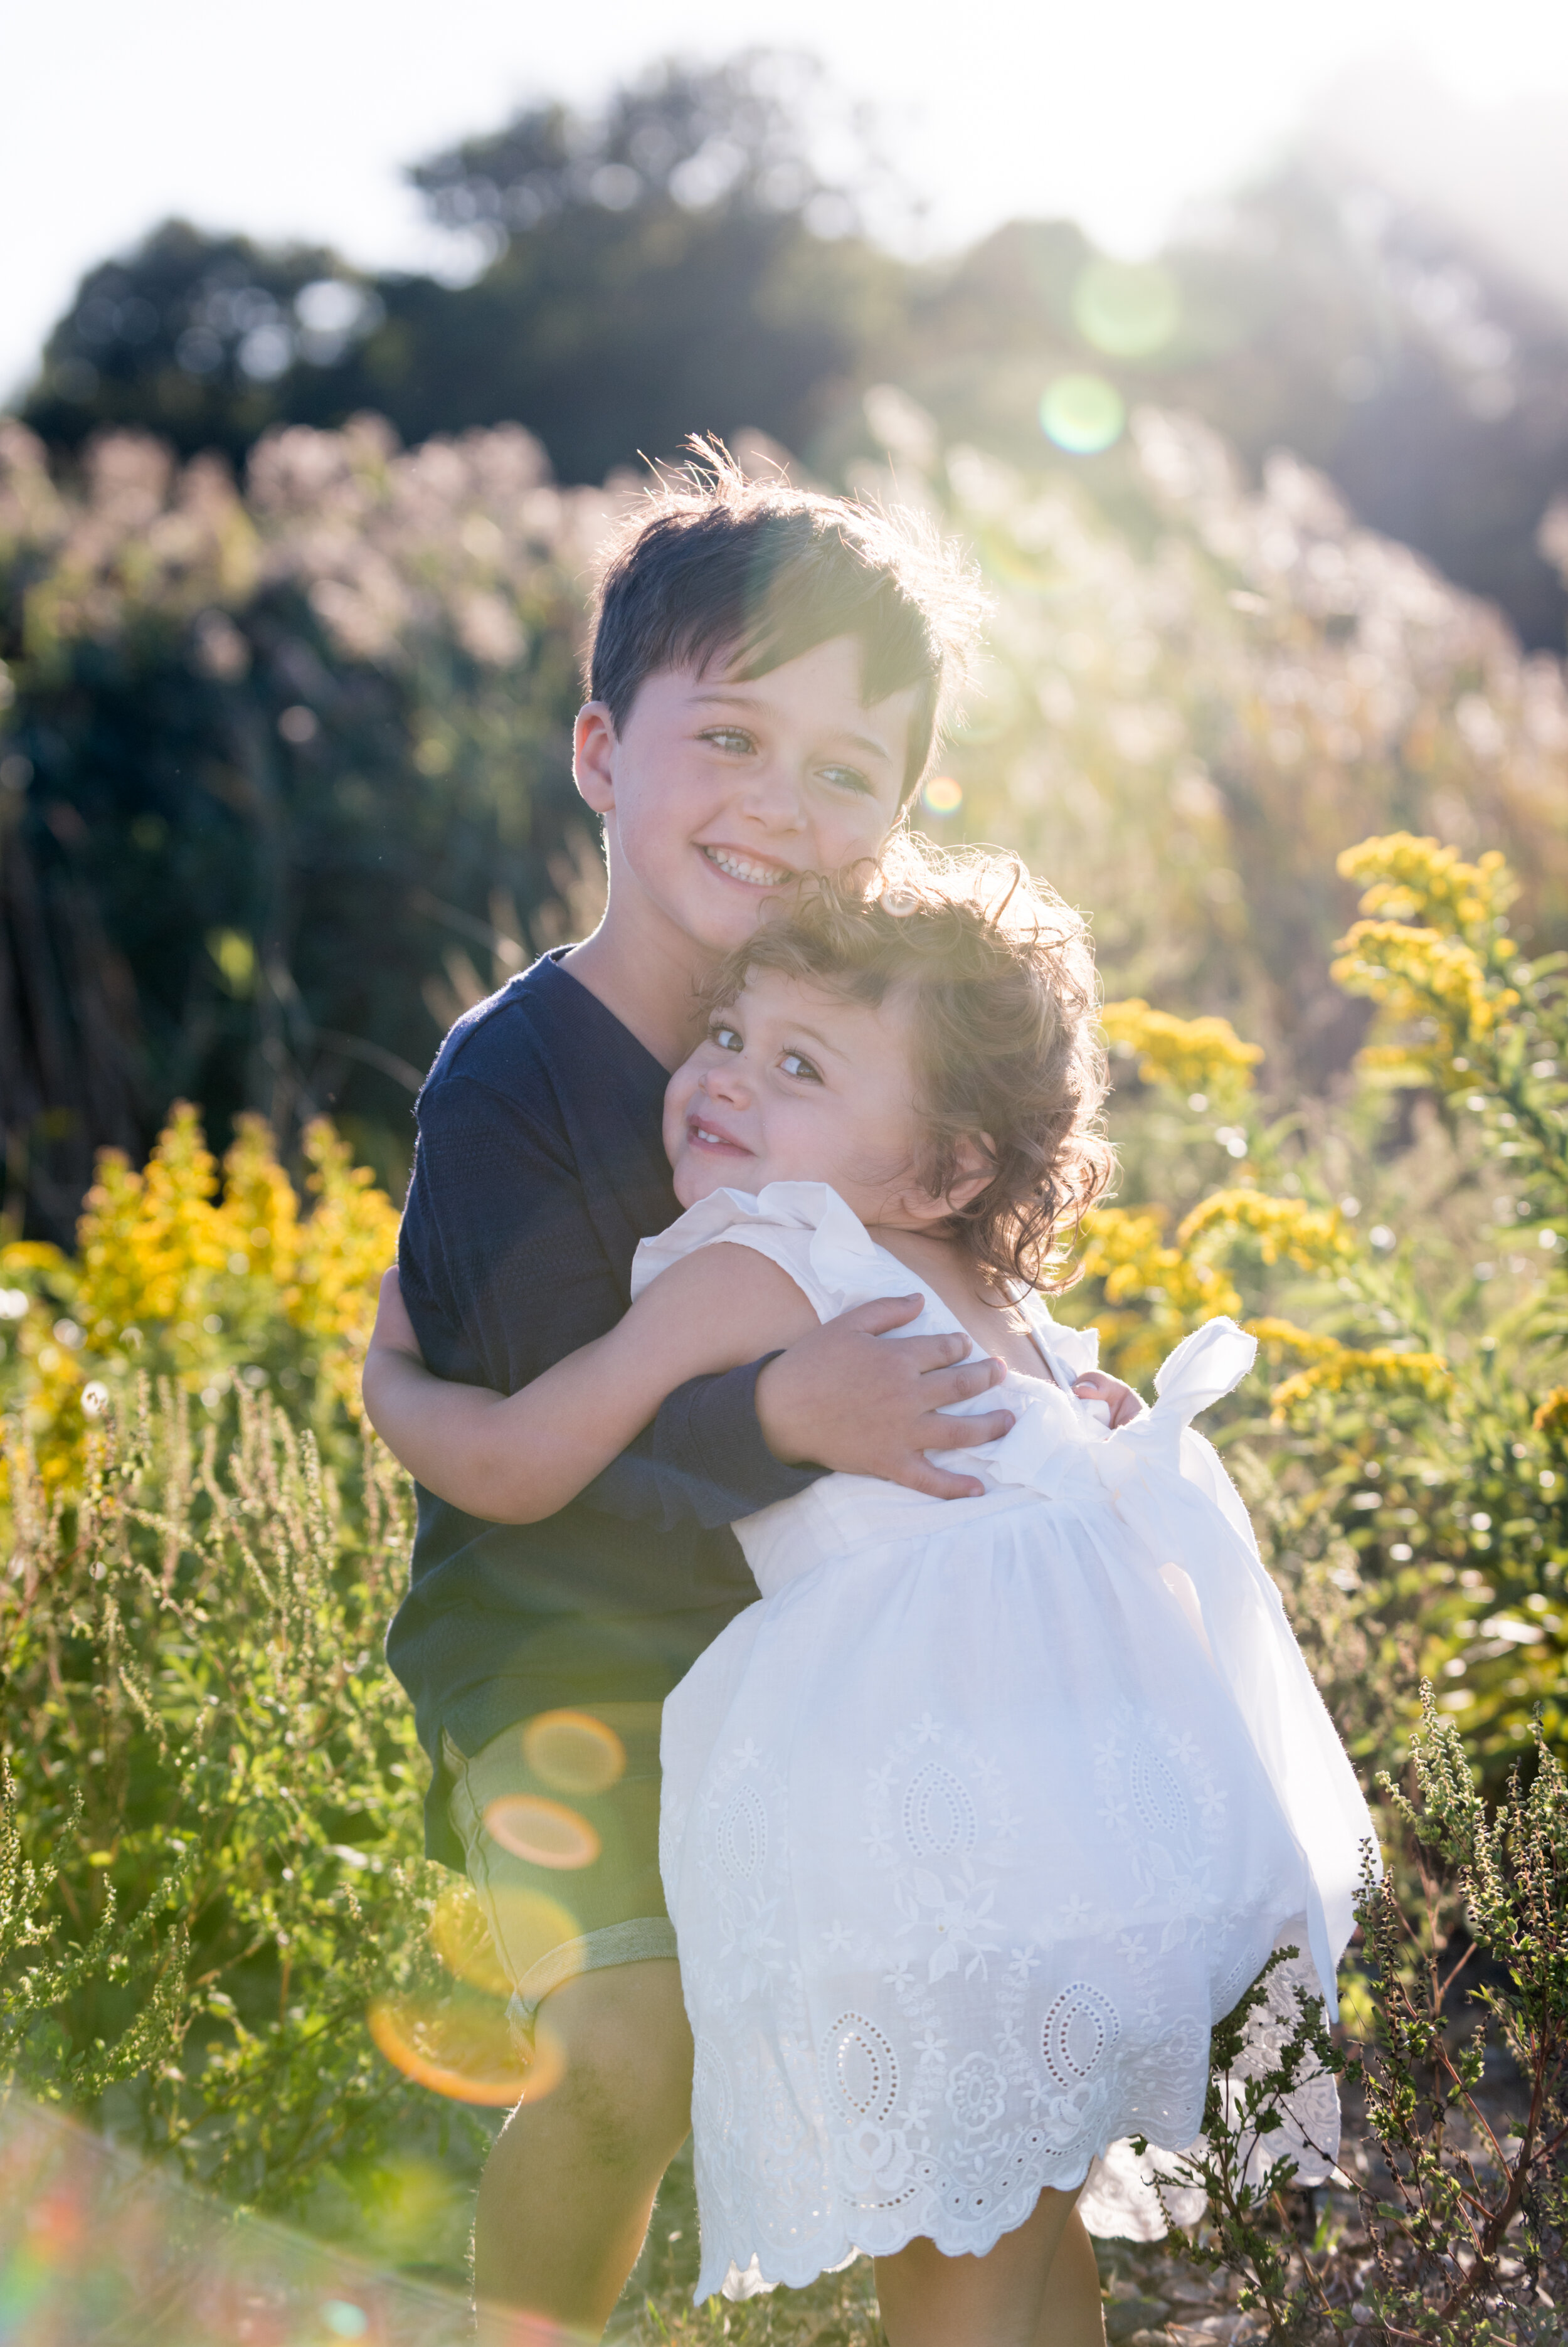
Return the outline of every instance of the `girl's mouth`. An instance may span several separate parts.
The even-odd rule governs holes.
[[[688,1119],[686,1130],[689,1144],[705,1151],[718,1151],[747,1156],[753,1153],[717,1127],[693,1115]]]
[[[764,863],[729,848],[702,844],[699,851],[716,868],[731,878],[751,887],[770,889],[781,887],[796,876],[792,867]]]

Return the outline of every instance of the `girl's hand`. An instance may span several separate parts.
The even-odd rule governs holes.
[[[398,1271],[395,1266],[384,1274],[380,1285],[377,1315],[368,1348],[369,1353],[394,1352],[411,1356],[422,1362],[421,1349],[402,1296]]]
[[[1136,1392],[1124,1383],[1104,1372],[1096,1370],[1086,1374],[1076,1381],[1072,1389],[1078,1398],[1104,1404],[1109,1410],[1108,1424],[1113,1430],[1127,1424],[1143,1413],[1144,1405]]]

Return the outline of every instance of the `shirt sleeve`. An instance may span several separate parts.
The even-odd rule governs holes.
[[[427,1365],[440,1377],[512,1393],[616,1324],[629,1298],[596,1230],[569,1145],[519,1103],[478,1081],[453,1072],[429,1084],[420,1104],[418,1147],[400,1237],[399,1266],[405,1303]],[[666,1399],[654,1423],[579,1496],[612,1517],[672,1530],[685,1524],[714,1529],[804,1490],[821,1471],[785,1466],[768,1450],[755,1411],[755,1386],[764,1359],[744,1368],[690,1381]]]

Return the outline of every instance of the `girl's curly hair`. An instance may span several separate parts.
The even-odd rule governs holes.
[[[897,989],[911,996],[918,1102],[927,1145],[918,1175],[931,1196],[943,1196],[960,1178],[960,1143],[981,1149],[993,1169],[985,1188],[943,1224],[996,1286],[1066,1286],[1071,1278],[1053,1277],[1068,1240],[1115,1174],[1114,1153],[1097,1124],[1107,1089],[1106,1056],[1098,1030],[1096,974],[1085,923],[1012,856],[977,847],[950,853],[906,834],[886,851],[867,892],[864,876],[815,879],[786,914],[766,922],[724,962],[712,991],[716,1007],[735,1000],[753,971],[771,970],[875,1007]]]

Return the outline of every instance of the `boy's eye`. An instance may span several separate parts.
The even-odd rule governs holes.
[[[821,1081],[820,1072],[804,1055],[793,1051],[788,1051],[782,1055],[780,1064],[783,1071],[789,1077]]]
[[[710,1029],[710,1039],[719,1049],[729,1051],[739,1051],[743,1048],[743,1040],[734,1026],[721,1022]]]
[[[753,747],[753,739],[743,729],[732,727],[718,727],[706,730],[700,738],[725,752],[738,754],[747,753]]]

